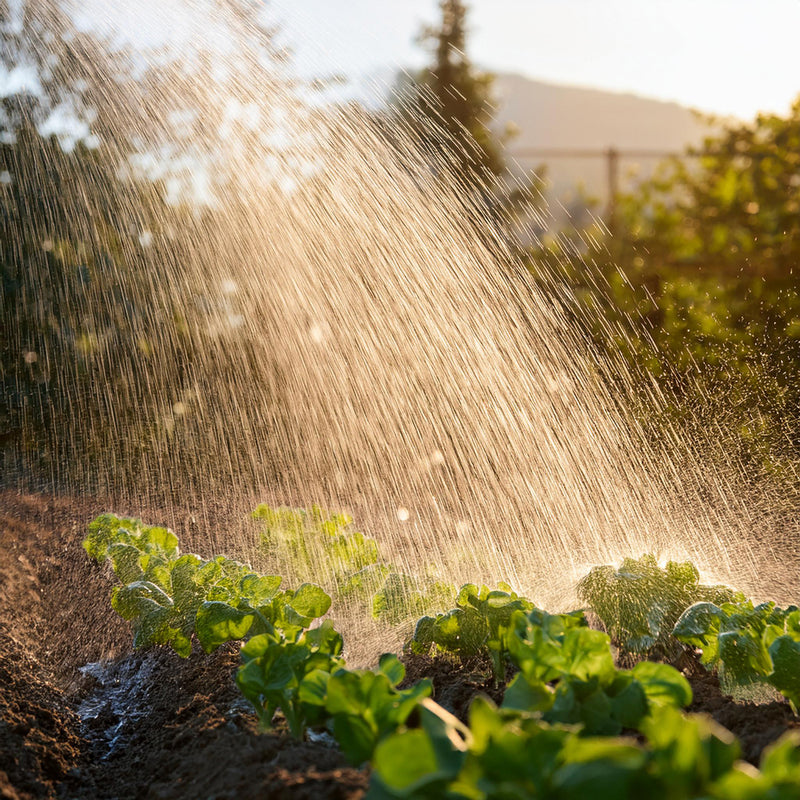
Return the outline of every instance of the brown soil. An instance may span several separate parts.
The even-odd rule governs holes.
[[[446,655],[434,657],[405,653],[402,657],[406,670],[406,676],[400,687],[410,686],[424,678],[431,679],[433,686],[432,698],[440,705],[464,722],[468,722],[468,709],[473,698],[478,694],[490,697],[498,706],[502,701],[506,685],[514,669],[510,665],[507,670],[506,679],[497,686],[492,676],[491,662],[487,659],[477,658],[463,663]]]
[[[199,651],[183,660],[166,648],[133,654],[128,626],[111,611],[108,601],[112,575],[87,557],[80,546],[87,523],[104,509],[89,500],[72,500],[0,492],[0,798],[7,800],[68,797],[72,800],[154,798],[361,798],[366,790],[369,772],[349,767],[331,741],[323,735],[302,743],[294,742],[285,731],[259,732],[253,715],[234,687],[233,674],[239,657],[234,646],[208,656]],[[800,726],[786,703],[739,704],[721,692],[715,678],[696,669],[693,711],[705,711],[741,738],[744,756],[756,764],[762,749],[789,728]],[[434,699],[463,719],[473,696],[480,691],[500,702],[503,689],[493,685],[488,664],[478,661],[462,665],[448,659],[405,656],[408,683],[427,676],[434,682]]]
[[[110,574],[87,558],[80,545],[88,522],[103,510],[89,502],[2,493],[0,497],[0,798],[7,800],[66,797],[72,800],[155,798],[362,798],[367,787],[368,773],[349,766],[329,741],[295,743],[284,731],[258,732],[255,717],[237,693],[232,678],[239,657],[233,647],[208,656],[199,651],[183,660],[166,648],[132,654],[128,626],[109,609]]]
[[[738,702],[721,690],[717,676],[704,671],[701,667],[694,676],[688,676],[693,690],[694,700],[688,710],[692,712],[702,712],[711,715],[716,721],[736,735],[740,742],[742,750],[742,758],[757,766],[759,762],[762,751],[789,729],[800,728],[800,720],[793,714],[789,705],[783,701],[775,701],[766,703]]]

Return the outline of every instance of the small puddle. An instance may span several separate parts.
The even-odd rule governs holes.
[[[148,715],[148,693],[158,666],[157,659],[145,654],[141,656],[131,656],[119,661],[93,662],[79,668],[82,674],[93,679],[95,683],[90,693],[79,705],[78,712],[81,722],[81,734],[93,744],[100,761],[112,758],[126,747],[128,739],[140,721]]]

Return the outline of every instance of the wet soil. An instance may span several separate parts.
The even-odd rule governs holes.
[[[130,652],[130,629],[109,610],[110,573],[87,558],[80,545],[88,522],[104,510],[88,502],[2,493],[0,497],[0,798],[11,800],[34,798],[109,799],[238,798],[362,798],[368,783],[368,772],[350,767],[330,741],[293,742],[285,731],[259,732],[254,716],[236,690],[232,678],[239,659],[235,646],[208,655],[199,650],[184,660],[165,647],[139,653]]]
[[[763,750],[788,730],[800,728],[800,720],[793,713],[787,702],[780,700],[759,703],[738,701],[722,691],[716,675],[707,673],[701,668],[688,676],[693,689],[693,702],[687,710],[692,712],[709,714],[720,724],[735,734],[741,744],[742,758],[757,766]]]
[[[184,660],[166,648],[133,654],[129,628],[109,607],[111,572],[88,559],[80,546],[87,523],[105,509],[90,501],[0,493],[0,799],[15,800],[34,798],[102,799],[253,798],[361,798],[369,782],[368,771],[350,767],[324,734],[298,744],[283,730],[259,731],[253,715],[234,687],[233,677],[238,661],[237,647],[230,646],[208,656],[199,650]],[[707,712],[741,739],[744,757],[756,764],[763,748],[789,728],[800,726],[786,702],[738,703],[721,691],[717,680],[700,669],[690,669],[695,698],[690,710]],[[494,685],[488,665],[478,660],[462,665],[449,659],[405,656],[408,683],[427,676],[433,680],[435,699],[464,720],[470,700],[480,691],[500,702],[503,688]]]

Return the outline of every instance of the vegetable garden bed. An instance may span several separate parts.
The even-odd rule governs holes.
[[[0,797],[139,798],[362,797],[370,784],[369,767],[351,767],[329,735],[312,732],[305,741],[294,741],[281,723],[269,732],[259,731],[256,716],[233,682],[239,663],[238,645],[228,644],[207,655],[196,644],[187,659],[164,647],[132,652],[129,627],[107,605],[111,587],[108,571],[87,557],[81,545],[87,524],[100,510],[90,502],[0,494]],[[721,692],[715,677],[689,658],[682,664],[695,696],[688,711],[708,713],[740,739],[743,757],[758,765],[762,750],[799,722],[782,699],[759,705],[736,702]],[[433,683],[433,700],[465,721],[470,701],[480,693],[501,703],[504,686],[494,684],[491,662],[478,656],[461,662],[447,656],[407,655],[404,687],[428,677]]]

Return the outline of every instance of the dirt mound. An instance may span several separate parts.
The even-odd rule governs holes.
[[[0,631],[0,752],[0,796],[7,798],[45,797],[56,796],[56,787],[74,788],[76,769],[81,760],[82,744],[78,731],[80,722],[65,695],[43,677],[46,672],[21,644],[4,631]]]

